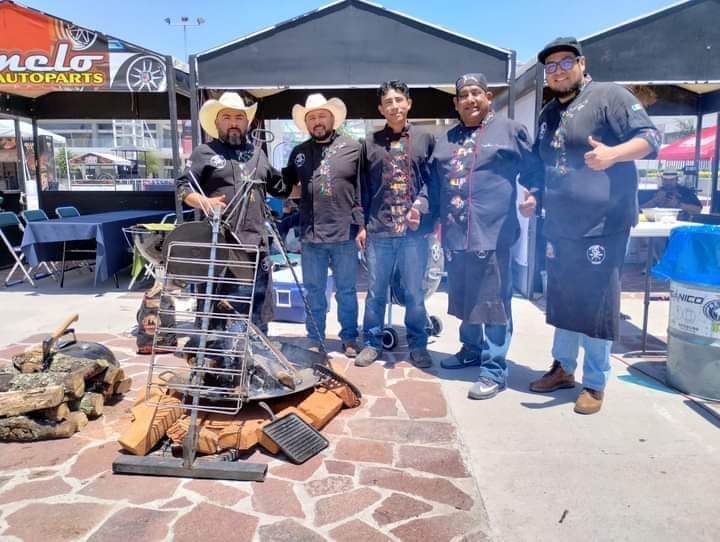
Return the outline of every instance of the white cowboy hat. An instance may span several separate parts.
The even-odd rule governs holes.
[[[219,136],[215,121],[219,112],[224,109],[230,109],[242,111],[246,114],[248,120],[248,124],[252,123],[254,117],[257,109],[257,103],[248,106],[240,95],[235,92],[224,92],[218,100],[212,99],[205,101],[199,111],[199,122],[205,132],[213,138],[217,139]]]
[[[334,118],[334,122],[333,129],[335,130],[340,127],[345,120],[347,115],[347,109],[343,101],[338,98],[332,98],[328,100],[321,94],[310,94],[307,99],[304,107],[299,104],[294,105],[292,109],[292,118],[297,127],[303,132],[307,132],[307,128],[305,120],[306,115],[312,111],[324,109],[330,111]]]

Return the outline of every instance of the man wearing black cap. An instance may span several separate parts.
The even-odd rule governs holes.
[[[610,352],[612,341],[619,335],[620,275],[630,230],[637,221],[637,172],[633,161],[655,155],[660,145],[659,135],[640,102],[627,90],[617,84],[593,82],[585,71],[586,67],[580,44],[575,38],[556,38],[538,54],[538,61],[544,65],[548,86],[556,96],[543,108],[538,121],[538,132],[534,149],[545,164],[545,188],[544,205],[546,212],[544,231],[547,241],[547,322],[555,326],[552,354],[554,359],[552,367],[543,377],[530,384],[530,390],[542,393],[575,386],[574,374],[580,344],[584,349],[583,388],[576,401],[575,412],[589,415],[600,410],[610,371]]]
[[[486,399],[494,396],[505,387],[507,372],[506,355],[512,334],[510,256],[510,248],[517,239],[520,231],[516,208],[517,195],[516,178],[521,174],[524,183],[532,184],[533,173],[541,170],[542,164],[532,152],[532,144],[526,128],[518,122],[495,116],[491,109],[492,96],[484,74],[465,74],[457,80],[454,103],[461,122],[438,139],[431,162],[434,185],[440,187],[440,217],[443,227],[442,241],[446,252],[449,292],[449,313],[461,319],[460,334],[462,349],[455,355],[441,362],[442,368],[457,369],[472,366],[480,366],[480,377],[468,392],[471,399]],[[535,199],[528,190],[524,190],[524,201],[520,206],[521,213],[528,217],[535,209]]]

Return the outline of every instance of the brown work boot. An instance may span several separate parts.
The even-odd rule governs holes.
[[[529,389],[534,392],[541,393],[545,393],[557,390],[563,388],[571,388],[575,386],[574,375],[564,371],[559,361],[554,361],[550,370],[543,375],[540,379],[530,382]]]
[[[359,347],[355,341],[349,341],[342,344],[343,352],[346,357],[351,358],[355,358],[359,351]]]
[[[593,414],[598,412],[602,406],[604,395],[604,391],[595,390],[588,388],[583,388],[578,397],[575,404],[574,411],[580,414]]]

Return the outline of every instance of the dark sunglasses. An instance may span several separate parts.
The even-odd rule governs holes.
[[[551,74],[556,72],[559,66],[562,71],[568,71],[572,69],[580,57],[566,57],[558,62],[549,62],[545,64],[544,68],[546,73]]]

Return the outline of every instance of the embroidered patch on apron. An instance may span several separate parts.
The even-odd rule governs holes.
[[[605,248],[601,245],[595,244],[597,245],[591,245],[587,250],[587,258],[590,263],[594,265],[600,265],[605,259],[606,253]]]
[[[546,249],[546,258],[554,258],[555,256],[554,246],[549,242],[547,242]]]
[[[303,153],[298,153],[295,158],[294,163],[296,167],[302,167],[305,162],[305,154]]]

